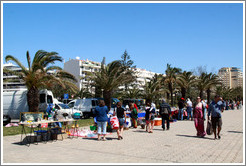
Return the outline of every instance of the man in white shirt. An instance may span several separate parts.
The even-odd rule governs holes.
[[[187,120],[189,120],[191,118],[192,121],[192,103],[190,99],[188,97],[187,100]]]

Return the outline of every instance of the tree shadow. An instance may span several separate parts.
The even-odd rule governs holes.
[[[186,135],[176,134],[176,136],[190,137],[201,139],[205,139],[214,140],[213,138],[204,137],[200,137],[196,136]]]
[[[228,131],[226,132],[235,133],[239,133],[243,134],[243,132],[239,131]]]

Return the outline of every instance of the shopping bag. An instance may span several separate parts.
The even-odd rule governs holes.
[[[210,120],[208,120],[207,125],[206,132],[208,135],[212,135],[213,131],[212,124]]]
[[[110,119],[111,128],[114,129],[118,129],[119,127],[119,122],[117,116],[112,116]]]
[[[48,127],[48,123],[41,123],[41,128],[47,128]]]

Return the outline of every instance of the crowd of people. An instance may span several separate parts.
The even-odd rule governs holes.
[[[178,104],[179,109],[178,114],[178,120],[184,120],[184,111],[186,112],[187,120],[191,120],[194,121],[195,128],[197,132],[197,136],[203,138],[206,134],[204,123],[205,120],[211,121],[214,135],[214,139],[220,139],[221,137],[220,133],[222,126],[222,115],[221,113],[225,110],[230,109],[234,109],[234,105],[233,101],[226,100],[224,101],[220,95],[216,95],[213,101],[208,104],[205,100],[197,96],[196,101],[192,102],[188,97],[187,99],[181,98]],[[97,130],[98,136],[98,140],[101,140],[101,136],[103,136],[102,140],[106,140],[105,138],[106,134],[108,117],[109,110],[102,99],[101,101],[100,99],[99,104],[96,108],[95,114],[98,128]],[[113,116],[117,116],[119,123],[119,127],[117,130],[118,141],[119,140],[123,139],[124,124],[126,124],[126,117],[127,119],[126,109],[122,107],[122,102],[117,102],[115,110],[114,108]],[[155,104],[150,101],[146,101],[145,112],[146,132],[153,133],[154,123],[156,112]],[[172,112],[169,104],[164,100],[162,100],[159,111],[159,115],[162,120],[162,127],[163,131],[170,129],[170,117]],[[138,119],[138,109],[135,103],[130,103],[129,106],[130,116],[132,120],[132,127],[137,129]],[[235,102],[238,109],[242,108],[242,102]]]

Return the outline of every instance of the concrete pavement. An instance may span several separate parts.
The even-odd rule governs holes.
[[[222,114],[223,124],[221,134],[221,140],[213,140],[213,135],[208,135],[203,138],[197,138],[193,121],[180,121],[172,123],[169,131],[162,131],[161,126],[155,126],[153,133],[148,133],[139,127],[135,129],[124,130],[123,140],[117,140],[117,134],[115,132],[107,137],[107,141],[98,141],[95,139],[83,138],[67,139],[45,144],[40,142],[37,146],[32,143],[30,147],[13,144],[20,141],[20,135],[14,136],[7,136],[3,137],[3,163],[216,163],[243,163],[244,156],[243,151],[244,144],[243,139],[243,109],[239,110],[232,110],[226,111]]]

